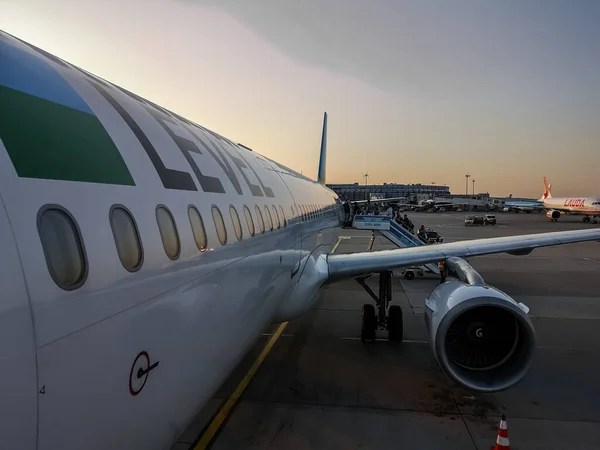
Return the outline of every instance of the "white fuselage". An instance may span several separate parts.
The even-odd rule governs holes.
[[[294,295],[303,278],[312,275],[303,269],[310,253],[329,251],[342,217],[342,204],[332,191],[256,153],[37,50],[0,32],[0,67],[7,70],[0,78],[2,104],[0,136],[0,280],[3,293],[0,303],[0,432],[3,448],[29,450],[108,449],[167,449],[271,322],[284,321],[309,308],[317,298],[318,289]],[[58,274],[78,267],[61,263],[73,250],[60,235],[40,235],[41,219],[46,209],[67,211],[75,224],[83,247],[80,283],[63,289],[52,278],[44,251],[57,254]],[[121,204],[136,221],[143,256],[141,263],[134,271],[126,270],[118,255],[110,213]],[[102,166],[108,155],[87,166],[101,148],[89,122],[95,116],[123,159],[121,175],[106,176],[116,165]],[[157,206],[167,207],[175,221],[180,247],[177,257],[167,256],[157,221]],[[200,249],[193,233],[189,213],[190,204],[200,212],[206,235],[206,247]],[[214,207],[219,209],[225,222],[226,244],[219,241],[220,221],[214,219]],[[160,364],[143,376],[135,376],[150,366],[134,362],[138,356]],[[240,227],[229,212],[234,206],[241,222],[241,240],[236,235]],[[251,235],[244,208],[248,207],[256,234]],[[77,123],[77,108],[86,110],[85,125]],[[55,151],[63,165],[52,169]],[[53,81],[45,91],[43,83],[49,76]],[[42,97],[46,103],[29,110]],[[19,113],[28,120],[15,121]],[[65,158],[66,149],[76,152]],[[267,223],[262,233],[259,221]]]
[[[552,197],[543,199],[544,208],[566,212],[570,214],[576,214],[594,216],[600,216],[600,198],[590,197]]]

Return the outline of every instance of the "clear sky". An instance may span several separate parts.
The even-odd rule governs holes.
[[[475,190],[496,195],[541,196],[543,174],[552,182],[554,195],[600,195],[600,0],[410,0],[0,0],[0,28],[197,122],[309,176],[316,177],[323,110],[329,112],[328,183],[364,181],[363,174],[368,171],[370,182],[428,183],[447,184],[454,193],[464,193],[466,172],[476,180]]]

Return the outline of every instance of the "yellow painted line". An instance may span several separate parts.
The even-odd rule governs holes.
[[[238,401],[243,393],[273,347],[276,342],[279,338],[289,322],[283,322],[270,338],[263,350],[232,394],[221,408],[219,412],[207,429],[205,431],[196,445],[193,450],[201,450],[206,449],[229,415],[232,409]]]
[[[206,429],[192,450],[203,450],[207,448],[218,432],[247,387],[272,349],[276,342],[281,336],[288,323],[284,321],[270,337],[264,348],[249,370],[228,399],[210,424]],[[331,253],[334,253],[342,240],[350,239],[350,236],[340,236],[332,249]]]
[[[332,249],[330,253],[334,253],[340,244],[342,240],[351,239],[351,236],[339,236],[337,240]]]

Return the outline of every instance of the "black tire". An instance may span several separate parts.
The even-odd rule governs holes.
[[[406,271],[404,275],[405,279],[409,280],[413,280],[415,277],[415,275],[413,271]]]
[[[397,305],[393,305],[389,307],[387,325],[388,323],[388,337],[389,341],[396,342],[401,342],[403,339],[403,313],[401,307]]]
[[[375,313],[375,307],[371,304],[364,304],[362,308],[362,319],[361,340],[362,342],[375,340],[375,334],[377,325],[377,321]]]

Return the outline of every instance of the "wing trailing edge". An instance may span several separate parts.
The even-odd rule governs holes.
[[[328,255],[327,261],[329,273],[328,282],[332,282],[366,273],[390,270],[401,267],[442,261],[452,256],[465,258],[497,253],[526,254],[531,253],[535,248],[590,241],[600,241],[600,230],[573,230],[575,231],[556,232],[472,240],[410,248],[360,253]]]

